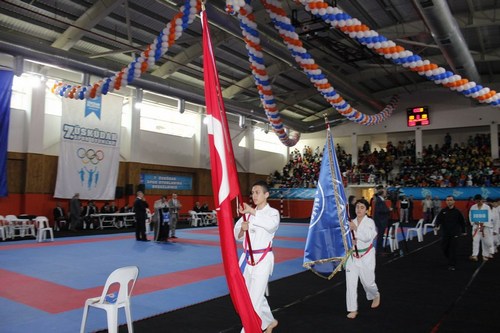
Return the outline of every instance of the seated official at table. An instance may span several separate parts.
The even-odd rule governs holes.
[[[110,209],[109,207],[110,213],[116,213],[118,212],[118,208],[116,206],[115,202],[111,202],[110,205]]]
[[[91,229],[97,227],[98,223],[97,219],[91,216],[93,214],[97,214],[98,212],[97,208],[92,200],[89,200],[87,204],[83,209],[82,213],[83,229],[87,229],[86,228],[88,224]]]
[[[125,206],[121,208],[120,207],[119,213],[129,213],[133,212],[133,208],[131,207],[127,204],[125,204]],[[125,225],[125,217],[119,217],[119,221],[123,222],[122,223],[122,225]]]
[[[101,214],[107,214],[112,213],[111,211],[111,207],[109,203],[110,202],[105,202],[103,206],[100,211]]]
[[[202,212],[202,208],[200,204],[200,202],[196,202],[193,208],[193,212],[194,210],[197,214],[198,213]]]
[[[61,202],[56,202],[56,206],[53,210],[54,222],[54,227],[55,231],[59,231],[60,230],[64,227],[64,229],[67,229],[67,216],[62,206]]]
[[[122,213],[126,213],[133,212],[133,208],[131,207],[127,204],[125,204],[125,206],[121,208],[120,208],[119,212]]]
[[[209,208],[207,203],[204,203],[202,207],[201,208],[201,212],[211,212],[211,210]]]

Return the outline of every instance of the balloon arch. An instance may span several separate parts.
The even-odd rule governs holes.
[[[500,107],[500,94],[486,87],[481,86],[416,55],[376,32],[347,14],[337,7],[333,7],[321,0],[299,0],[306,10],[343,32],[351,38],[389,60],[434,82],[483,103],[496,107]],[[104,78],[91,85],[74,85],[58,82],[52,88],[52,92],[64,98],[77,99],[91,99],[120,89],[131,83],[156,63],[181,36],[183,32],[194,20],[202,7],[201,0],[187,0],[180,10],[146,49],[133,61],[113,76]],[[294,28],[281,5],[281,1],[271,0],[261,0],[276,29],[298,64],[325,100],[341,114],[349,120],[362,125],[376,125],[390,117],[398,102],[398,97],[394,96],[382,111],[374,115],[367,115],[355,109],[335,90],[312,57],[303,46]],[[296,144],[300,137],[300,133],[293,131],[287,132],[280,117],[265,65],[258,31],[250,1],[238,0],[226,0],[227,12],[238,17],[247,48],[253,76],[260,98],[268,119],[273,129],[283,144],[290,147]]]

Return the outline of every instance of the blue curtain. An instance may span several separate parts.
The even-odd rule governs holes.
[[[10,114],[10,106],[12,90],[13,75],[13,71],[0,70],[0,197],[4,197],[8,195],[7,182],[7,161],[8,137]]]

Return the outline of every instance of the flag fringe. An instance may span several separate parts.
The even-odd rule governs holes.
[[[350,250],[345,256],[341,257],[336,257],[323,259],[314,261],[306,262],[303,265],[303,267],[308,269],[315,274],[325,279],[330,280],[334,277],[336,273],[340,272],[345,263],[351,254],[352,250]],[[339,262],[336,268],[327,276],[324,275],[319,272],[312,267],[317,264],[322,264],[329,263],[331,262]]]

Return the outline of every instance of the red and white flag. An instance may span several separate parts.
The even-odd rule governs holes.
[[[224,270],[231,297],[236,310],[239,315],[246,333],[261,333],[261,320],[256,313],[252,305],[247,288],[239,267],[236,246],[233,231],[234,224],[231,203],[234,198],[241,197],[238,177],[226,115],[212,47],[206,14],[204,10],[201,13],[203,33],[203,56],[205,92],[211,165],[212,182],[216,208],[218,212],[219,230]]]

